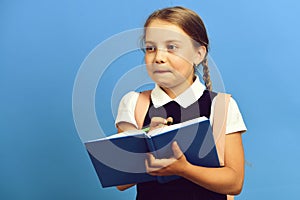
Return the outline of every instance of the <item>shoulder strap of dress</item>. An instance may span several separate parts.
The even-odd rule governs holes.
[[[138,129],[140,129],[144,126],[143,125],[146,114],[147,113],[150,102],[150,97],[152,90],[148,90],[140,93],[138,98],[137,101],[135,109],[135,119],[137,123],[138,127]]]
[[[217,150],[219,161],[221,166],[224,166],[225,143],[226,126],[228,109],[229,103],[231,96],[230,94],[222,93],[218,93],[216,97],[214,109],[213,124],[213,132]],[[234,200],[234,196],[230,195],[227,195],[227,200]]]
[[[227,115],[229,103],[231,95],[230,94],[222,93],[218,93],[215,100],[214,110],[213,123],[213,132],[217,150],[218,156],[220,163],[221,166],[224,166],[224,162],[225,144],[226,124],[227,120]]]

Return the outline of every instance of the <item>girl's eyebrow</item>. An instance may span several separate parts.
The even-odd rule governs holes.
[[[182,43],[182,41],[173,39],[169,40],[164,41],[164,43]],[[152,41],[145,41],[145,43],[156,44],[156,42]]]
[[[155,42],[151,41],[145,41],[145,43],[155,44]]]
[[[165,41],[165,43],[182,43],[182,41],[178,40],[169,40]]]

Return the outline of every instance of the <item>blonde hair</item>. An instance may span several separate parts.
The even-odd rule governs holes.
[[[200,63],[193,65],[196,67],[202,63],[203,69],[203,79],[205,83],[207,90],[212,91],[212,84],[210,76],[207,57],[209,45],[209,41],[204,23],[203,22],[199,15],[198,15],[193,11],[189,9],[178,6],[170,7],[155,11],[149,16],[144,25],[144,35],[143,40],[145,40],[145,30],[151,22],[151,21],[156,19],[168,22],[178,26],[193,39],[194,47],[205,46],[206,48],[206,54],[204,60]]]

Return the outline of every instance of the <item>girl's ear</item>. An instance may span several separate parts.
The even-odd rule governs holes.
[[[196,53],[195,56],[194,61],[193,63],[197,65],[199,65],[204,59],[206,55],[207,51],[205,46],[202,45],[196,49]]]

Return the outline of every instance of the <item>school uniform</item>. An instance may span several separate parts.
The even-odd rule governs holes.
[[[149,107],[144,122],[144,126],[149,125],[152,117],[164,117],[162,118],[172,117],[175,124],[189,120],[197,117],[204,116],[208,118],[212,124],[213,123],[214,103],[215,105],[214,97],[218,94],[213,92],[208,91],[200,81],[198,75],[192,85],[181,94],[174,99],[171,99],[157,84],[152,91]],[[187,199],[196,200],[203,200],[226,199],[226,195],[213,192],[206,189],[190,181],[183,178],[181,178],[167,183],[161,184],[155,181],[137,184],[137,200],[157,200],[162,199],[183,200]],[[135,107],[139,94],[136,92],[129,92],[121,100],[116,120],[116,124],[120,122],[127,122],[132,124],[137,127],[137,124],[135,120]],[[226,134],[237,132],[243,132],[247,130],[236,102],[232,97],[229,102],[226,126]]]

